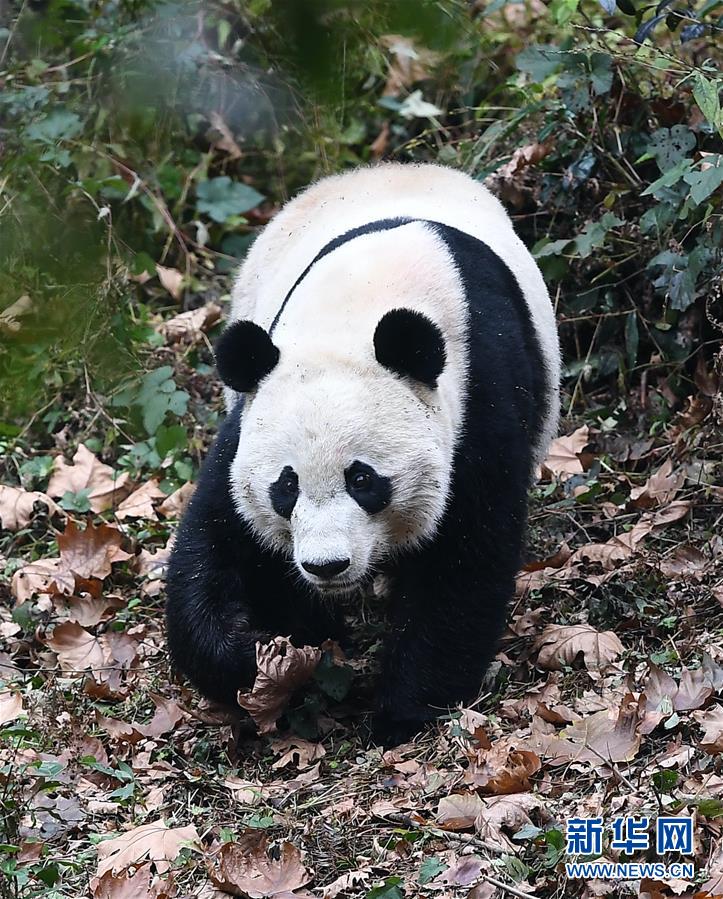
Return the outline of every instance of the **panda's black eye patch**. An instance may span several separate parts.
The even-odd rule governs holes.
[[[371,514],[379,512],[389,505],[392,495],[392,488],[390,479],[379,475],[371,466],[356,460],[345,471],[345,479],[347,492],[364,510]]]
[[[299,495],[299,487],[298,476],[291,466],[285,466],[276,482],[269,487],[269,495],[275,512],[285,518],[290,519],[292,513]]]

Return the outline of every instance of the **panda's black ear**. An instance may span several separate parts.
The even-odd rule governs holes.
[[[445,341],[440,328],[424,314],[410,309],[401,308],[388,311],[378,323],[374,336],[374,346],[376,358],[381,365],[396,373],[416,380],[432,388],[436,388],[438,378],[443,371],[446,360]]]
[[[266,331],[254,322],[245,320],[236,322],[227,327],[215,345],[215,355],[217,368],[222,381],[227,386],[238,392],[247,392],[256,388],[261,380],[273,370],[279,359],[279,351]]]

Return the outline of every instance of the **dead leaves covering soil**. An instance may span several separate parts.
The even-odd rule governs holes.
[[[19,816],[16,861],[36,884],[40,866],[57,857],[69,895],[86,893],[64,860],[77,854],[93,899],[172,899],[184,896],[363,897],[390,877],[388,899],[415,895],[493,897],[498,880],[537,896],[619,896],[616,884],[565,883],[551,847],[572,815],[695,814],[700,883],[643,883],[628,895],[702,899],[723,882],[723,852],[719,848],[723,782],[718,770],[723,744],[723,650],[720,644],[721,543],[710,529],[693,527],[706,488],[691,488],[685,466],[670,452],[644,475],[613,471],[600,477],[601,493],[588,497],[599,435],[583,427],[556,442],[541,474],[569,523],[557,543],[520,575],[520,594],[496,665],[506,674],[492,698],[443,725],[437,734],[385,753],[368,748],[354,730],[360,702],[324,722],[325,741],[290,735],[233,743],[236,721],[168,680],[162,629],[162,585],[168,553],[165,517],[177,518],[191,488],[165,498],[156,480],[132,486],[81,446],[70,464],[59,458],[46,491],[0,493],[0,512],[17,531],[51,520],[57,528],[57,554],[18,557],[10,589],[16,609],[33,610],[27,621],[1,608],[0,727],[30,728],[39,741],[3,744],[1,763],[12,766]],[[281,638],[258,648],[259,677],[238,699],[264,733],[271,733],[293,692],[307,688],[323,648],[296,648]],[[84,489],[108,520],[60,514],[53,500]],[[555,513],[544,507],[546,537]],[[674,630],[659,622],[675,614]]]

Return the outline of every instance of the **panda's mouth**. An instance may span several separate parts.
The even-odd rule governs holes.
[[[336,597],[346,597],[360,590],[362,582],[358,580],[352,581],[339,579],[334,581],[329,580],[321,582],[313,582],[314,589],[323,596],[331,598]]]

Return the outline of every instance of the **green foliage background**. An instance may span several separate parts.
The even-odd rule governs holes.
[[[380,158],[440,161],[486,180],[505,202],[548,279],[557,306],[566,356],[565,382],[569,408],[614,423],[631,411],[625,389],[646,378],[661,427],[675,395],[683,396],[697,350],[711,353],[720,337],[722,135],[720,51],[721,2],[685,4],[665,0],[656,7],[637,0],[489,0],[370,0],[238,0],[174,3],[139,0],[37,0],[0,6],[0,270],[0,429],[7,440],[30,435],[46,441],[61,428],[82,426],[71,410],[82,395],[108,420],[106,443],[122,430],[130,470],[154,465],[175,452],[179,479],[190,471],[181,419],[187,411],[213,425],[213,413],[194,402],[163,354],[153,320],[227,294],[230,272],[275,208],[316,177]],[[175,304],[158,283],[157,262],[183,274],[183,302]],[[185,358],[185,379],[210,373],[210,354],[194,351]]]

